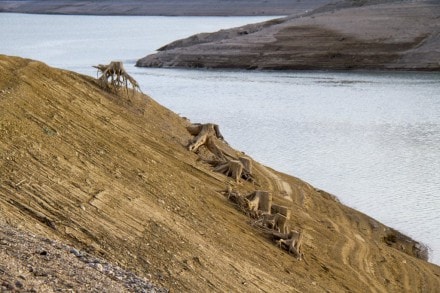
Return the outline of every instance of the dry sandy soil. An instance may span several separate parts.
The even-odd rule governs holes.
[[[9,12],[32,13],[103,15],[150,15],[209,16],[263,15],[286,15],[302,13],[307,10],[314,9],[334,1],[330,0],[309,0],[305,1],[297,0],[234,0],[230,1],[214,0],[159,0],[115,1],[108,0],[102,1],[83,1],[67,0],[45,1],[6,1],[0,0],[0,12]]]
[[[373,292],[434,292],[440,288],[440,267],[426,262],[426,252],[421,244],[359,212],[339,203],[334,196],[313,187],[297,178],[277,172],[253,161],[255,183],[242,180],[238,183],[222,174],[213,172],[212,166],[199,158],[210,153],[202,148],[198,154],[188,151],[186,146],[192,137],[186,129],[190,122],[162,107],[146,95],[121,92],[116,94],[101,90],[96,80],[70,72],[51,68],[40,62],[0,55],[0,279],[4,290],[28,290],[87,289],[88,285],[111,290],[141,291],[140,287],[128,287],[134,281],[137,286],[151,286],[150,282],[174,292]],[[279,248],[266,232],[251,224],[253,220],[233,205],[222,192],[228,188],[246,194],[258,189],[268,191],[273,195],[274,202],[291,208],[292,216],[288,223],[291,228],[301,230],[304,236],[302,250],[305,259],[299,261],[286,251]],[[243,154],[222,142],[220,148],[232,154]],[[40,287],[46,277],[48,287]]]
[[[334,69],[338,70],[357,69],[404,70],[440,70],[440,5],[438,1],[425,0],[407,1],[347,1],[332,5],[328,5],[314,11],[300,15],[295,15],[258,24],[253,24],[209,34],[198,34],[182,40],[176,41],[159,49],[159,52],[138,60],[137,66],[160,67],[194,67],[217,68],[274,69]]]

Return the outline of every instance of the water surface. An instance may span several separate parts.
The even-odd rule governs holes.
[[[95,76],[92,65],[117,60],[125,61],[126,68],[140,83],[142,90],[167,107],[195,122],[214,122],[219,124],[222,132],[229,143],[263,163],[283,172],[299,177],[318,187],[338,196],[343,203],[362,211],[428,245],[433,249],[431,261],[440,264],[440,147],[440,73],[330,72],[289,72],[223,71],[134,68],[135,61],[168,42],[200,32],[206,32],[268,19],[263,17],[163,17],[67,16],[0,14],[0,53],[38,59],[51,65]]]

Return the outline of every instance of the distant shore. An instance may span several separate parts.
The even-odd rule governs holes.
[[[105,15],[139,15],[150,16],[154,15],[173,16],[251,16],[274,15],[288,15],[302,13],[308,10],[317,8],[335,1],[329,0],[313,0],[303,1],[281,0],[239,0],[231,1],[209,0],[200,1],[196,0],[172,0],[118,1],[107,0],[103,1],[75,1],[69,0],[47,1],[0,1],[0,12],[7,12],[40,14]]]
[[[440,71],[440,30],[438,24],[440,12],[440,4],[427,0],[410,2],[393,2],[377,4],[352,6],[344,6],[347,2],[336,5],[328,5],[301,15],[295,15],[207,34],[203,33],[184,39],[175,41],[158,49],[158,53],[149,55],[137,61],[137,66],[144,67],[230,68],[282,70],[399,70]]]

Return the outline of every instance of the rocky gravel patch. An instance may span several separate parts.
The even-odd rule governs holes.
[[[148,280],[94,255],[51,239],[44,238],[21,231],[6,224],[0,224],[0,292],[111,292],[169,292],[168,289],[157,287]]]

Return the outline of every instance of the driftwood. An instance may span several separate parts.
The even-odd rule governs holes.
[[[106,65],[100,64],[93,67],[98,69],[98,75],[100,72],[101,76],[98,77],[101,87],[107,90],[118,90],[124,87],[128,93],[129,83],[135,92],[135,90],[141,92],[140,86],[135,79],[128,74],[125,70],[122,62],[118,61],[113,61]]]

